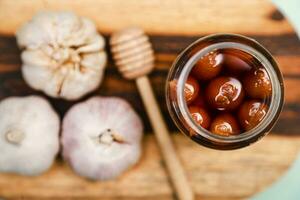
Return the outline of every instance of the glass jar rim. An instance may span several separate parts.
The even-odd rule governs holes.
[[[178,57],[172,67],[176,67],[177,62],[184,53],[195,46],[197,44],[206,40],[227,38],[232,41],[224,41],[212,43],[198,51],[187,60],[178,78],[176,94],[178,99],[179,109],[186,123],[191,127],[194,132],[211,141],[226,143],[235,143],[247,140],[255,137],[263,131],[265,136],[275,123],[274,118],[277,118],[283,106],[283,99],[284,93],[282,77],[277,64],[269,52],[261,45],[256,41],[250,38],[241,35],[233,34],[214,34],[199,39],[186,48]],[[238,135],[230,136],[225,136],[214,134],[197,124],[192,118],[188,110],[188,108],[184,98],[184,85],[191,70],[195,63],[203,56],[212,51],[217,49],[219,50],[224,48],[232,48],[244,51],[255,57],[265,68],[270,78],[272,87],[272,93],[269,108],[267,114],[261,122],[255,127]],[[243,39],[255,46],[255,48],[249,45],[241,43],[240,41],[233,41],[236,39]]]

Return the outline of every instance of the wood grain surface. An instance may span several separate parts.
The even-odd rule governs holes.
[[[7,34],[12,34],[23,23],[31,18],[33,14],[41,10],[53,9],[58,10],[70,10],[74,11],[80,15],[88,17],[95,21],[100,31],[107,32],[115,31],[130,25],[135,25],[145,29],[147,32],[152,33],[168,35],[186,35],[205,34],[215,32],[238,32],[246,34],[260,34],[264,35],[289,33],[293,31],[292,27],[285,21],[268,0],[243,0],[239,1],[229,0],[191,0],[187,1],[183,0],[146,0],[142,1],[136,0],[114,0],[112,1],[102,0],[20,0],[16,1],[6,0],[1,0],[0,5],[0,19],[1,21],[0,32]]]
[[[206,200],[235,200],[244,199],[263,189],[274,181],[284,173],[294,159],[297,153],[300,149],[300,137],[293,137],[293,139],[282,136],[270,136],[254,145],[237,151],[217,151],[208,149],[200,146],[194,143],[181,134],[173,135],[173,138],[178,151],[179,156],[182,161],[190,182],[196,194],[197,199]],[[32,178],[23,177],[16,175],[0,174],[0,193],[3,198],[15,200],[25,200],[30,199],[43,200],[54,199],[58,200],[63,199],[81,199],[87,200],[91,199],[112,200],[122,199],[127,200],[137,200],[141,199],[152,200],[156,199],[163,200],[170,200],[174,197],[168,181],[163,163],[153,136],[148,134],[144,139],[144,149],[142,158],[138,165],[134,167],[116,180],[104,182],[92,182],[75,175],[71,169],[64,163],[60,160],[44,175]]]
[[[44,94],[30,89],[25,83],[20,72],[21,61],[14,35],[17,28],[40,10],[70,10],[94,20],[100,32],[108,39],[112,31],[129,26],[136,25],[142,27],[149,35],[154,47],[156,59],[156,69],[149,75],[165,118],[171,131],[177,131],[167,112],[164,96],[165,79],[169,69],[177,55],[192,42],[206,34],[222,32],[240,33],[255,39],[266,47],[275,57],[283,73],[286,92],[284,109],[271,135],[251,147],[236,151],[222,152],[203,148],[191,142],[186,137],[174,136],[179,154],[183,161],[193,187],[199,199],[242,199],[255,193],[268,185],[275,180],[288,168],[300,146],[300,42],[289,23],[268,0],[243,0],[239,1],[231,0],[167,0],[163,1],[155,0],[140,1],[136,0],[115,0],[111,1],[101,0],[50,0],[20,0],[16,1],[6,0],[0,0],[0,99],[14,95]],[[173,195],[156,146],[150,133],[144,141],[144,157],[138,165],[116,181],[103,183],[86,181],[75,175],[62,161],[58,160],[51,170],[43,176],[29,179],[19,176],[0,174],[0,195],[9,199],[67,199],[75,198],[82,199],[156,199],[172,199]],[[94,95],[117,96],[127,99],[134,107],[143,119],[146,132],[151,132],[150,125],[134,82],[123,79],[112,62],[110,55],[109,62],[105,74],[104,82],[95,92],[85,97],[79,101]],[[48,98],[61,116],[75,103],[57,99]]]

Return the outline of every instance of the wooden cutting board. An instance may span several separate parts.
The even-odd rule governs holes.
[[[30,0],[20,0],[16,1],[6,0],[0,0],[0,99],[14,95],[42,94],[29,88],[23,80],[20,71],[20,52],[17,47],[14,35],[17,28],[39,10],[70,10],[94,20],[100,32],[108,38],[111,32],[125,27],[134,25],[142,27],[148,33],[154,46],[157,63],[155,71],[150,75],[151,81],[169,127],[173,131],[177,131],[167,112],[164,100],[164,82],[169,68],[175,58],[185,47],[198,38],[206,34],[221,32],[240,33],[254,38],[265,46],[272,53],[279,64],[284,76],[286,92],[284,109],[280,118],[271,135],[266,137],[261,141],[247,148],[241,150],[225,152],[212,150],[201,147],[182,135],[174,134],[174,140],[180,157],[183,163],[192,186],[199,199],[217,200],[228,199],[243,199],[265,188],[283,174],[290,165],[300,148],[300,43],[289,23],[268,0],[245,0],[241,1],[227,0],[191,0],[187,1],[181,0],[147,0],[143,1],[129,0],[125,1],[119,0],[108,1],[102,0]],[[174,195],[152,134],[147,134],[144,140],[144,153],[140,163],[116,180],[107,182],[91,182],[76,176],[64,162],[58,159],[50,171],[41,176],[32,178],[4,174],[0,174],[0,198],[11,199],[123,199],[172,199]],[[106,72],[106,76],[103,83],[99,89],[91,95],[119,96],[127,99],[142,116],[145,126],[146,132],[152,132],[134,83],[123,79],[119,74],[110,59]],[[75,103],[48,98],[62,116]]]

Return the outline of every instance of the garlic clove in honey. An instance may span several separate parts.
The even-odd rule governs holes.
[[[254,69],[249,72],[250,73],[246,75],[243,81],[243,82],[245,89],[245,90],[248,95],[249,96],[253,98],[258,98],[263,99],[271,96],[272,92],[272,86],[271,81],[267,72],[264,68],[261,67],[261,68]]]
[[[212,133],[224,136],[236,135],[239,134],[240,130],[238,123],[234,116],[228,113],[224,113],[220,114],[212,121],[210,130]]]
[[[21,58],[23,63],[22,68],[22,73],[25,80],[32,88],[42,91],[51,97],[62,98],[70,100],[75,100],[96,89],[101,82],[107,58],[104,49],[105,42],[103,37],[98,33],[94,24],[88,19],[77,16],[70,12],[57,11],[57,12],[46,11],[39,13],[32,18],[32,20],[23,25],[16,33],[17,43],[22,50]]]
[[[197,96],[198,96],[200,88],[198,83],[196,79],[191,76],[189,76],[185,84],[184,89],[184,96],[187,103],[188,104],[189,104],[194,101]]]
[[[208,85],[206,89],[206,97],[207,103],[208,103],[214,108],[218,110],[223,111],[233,110],[237,108],[241,103],[244,97],[244,92],[243,87],[240,81],[233,77],[229,77],[223,76],[215,79],[211,81]]]
[[[201,126],[206,129],[209,127],[210,123],[211,120],[209,115],[206,109],[203,108],[198,106],[189,106],[188,108],[192,118],[196,121],[195,122]]]
[[[58,116],[46,100],[37,96],[30,96],[26,97],[10,97],[5,99],[0,102],[0,172],[18,173],[24,175],[38,175],[46,171],[52,164],[59,149],[59,138],[60,122]]]
[[[95,180],[102,180],[113,179],[120,175],[126,170],[137,162],[141,153],[141,141],[143,130],[143,125],[138,115],[126,101],[120,98],[114,97],[92,97],[86,101],[75,105],[69,110],[63,120],[62,134],[63,156],[69,163],[75,172],[80,175]]]
[[[212,51],[201,58],[195,65],[192,70],[193,75],[198,79],[204,81],[202,80],[206,81],[211,79],[215,77],[220,73],[222,68],[222,64],[224,57],[223,55],[216,51]]]
[[[240,123],[246,130],[250,130],[257,126],[264,118],[266,115],[268,110],[268,106],[266,104],[256,100],[251,100],[244,102],[240,107],[238,113]]]

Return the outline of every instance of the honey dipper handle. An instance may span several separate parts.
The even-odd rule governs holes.
[[[163,119],[156,100],[151,86],[149,80],[147,76],[142,76],[136,79],[136,80],[139,91],[145,106],[157,140],[159,146],[163,157],[172,182],[177,195],[180,200],[194,200],[194,195],[192,190],[185,175],[184,170],[178,158],[173,145],[168,131],[165,123]]]

